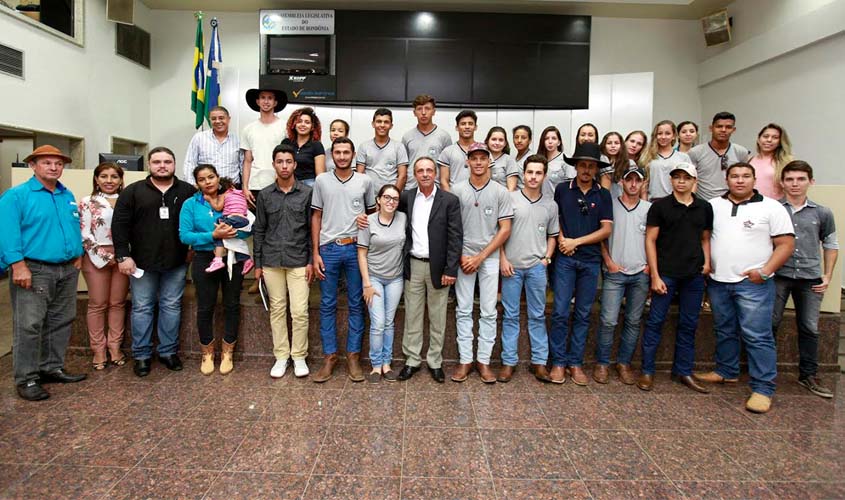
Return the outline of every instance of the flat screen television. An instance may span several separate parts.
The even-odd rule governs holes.
[[[328,75],[330,71],[330,36],[318,35],[272,35],[267,37],[267,72],[273,74],[301,74]]]
[[[117,164],[119,166],[125,171],[144,171],[144,160],[142,155],[124,155],[108,153],[99,153],[99,163],[104,163],[108,162]]]

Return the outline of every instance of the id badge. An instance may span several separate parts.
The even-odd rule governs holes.
[[[160,219],[165,220],[169,219],[169,207],[163,206],[164,207],[160,207],[159,212]]]

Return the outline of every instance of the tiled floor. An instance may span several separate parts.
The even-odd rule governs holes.
[[[717,387],[711,395],[696,395],[660,374],[653,394],[612,381],[608,386],[543,385],[520,369],[512,382],[485,387],[475,374],[468,383],[437,385],[424,370],[407,383],[355,384],[347,380],[342,370],[324,386],[289,376],[275,382],[267,376],[271,361],[252,359],[238,364],[231,376],[201,376],[197,360],[188,360],[184,372],[169,372],[157,363],[148,379],[135,379],[129,365],[92,374],[83,384],[47,386],[53,397],[42,403],[27,403],[14,396],[9,355],[0,361],[0,498],[288,498],[423,499],[482,498],[486,499],[641,498],[845,498],[845,376],[829,374],[826,379],[838,389],[833,402],[810,396],[789,376],[782,377],[772,413],[756,416],[743,411],[746,385]],[[69,369],[88,371],[87,360],[75,356],[67,361]]]

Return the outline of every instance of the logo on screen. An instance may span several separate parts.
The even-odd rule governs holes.
[[[271,30],[275,27],[275,23],[270,15],[265,15],[262,19],[262,26],[267,30]]]

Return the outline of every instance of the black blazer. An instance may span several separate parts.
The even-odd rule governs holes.
[[[433,286],[438,289],[442,288],[441,279],[443,275],[457,277],[462,247],[463,235],[460,202],[457,196],[438,188],[435,193],[428,224],[430,271]],[[412,236],[413,207],[418,192],[418,188],[404,191],[400,196],[399,210],[407,214],[406,239],[404,250],[404,279],[410,279],[410,253],[413,245]]]

